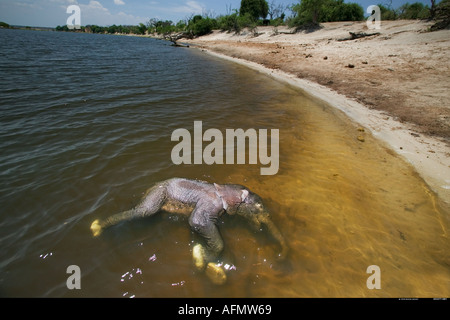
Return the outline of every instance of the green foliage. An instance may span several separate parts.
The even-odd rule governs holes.
[[[251,14],[247,13],[245,14],[240,14],[237,20],[238,28],[237,32],[241,31],[242,29],[247,28],[254,30],[257,26],[258,24],[258,20],[255,20],[253,16]]]
[[[186,21],[181,20],[175,25],[177,26],[175,26],[177,30],[185,30],[187,26],[185,22]]]
[[[104,33],[137,34],[143,35],[147,32],[161,34],[167,34],[177,32],[185,32],[193,36],[201,36],[209,33],[214,29],[230,32],[241,32],[245,27],[255,31],[258,25],[262,25],[260,18],[265,18],[269,13],[270,19],[270,25],[275,26],[285,23],[285,7],[276,4],[275,0],[271,1],[269,6],[266,0],[242,0],[240,10],[227,8],[229,14],[215,17],[196,15],[186,22],[182,20],[175,24],[169,20],[152,19],[145,24],[141,23],[136,26],[130,26],[114,25],[106,27],[91,25],[84,27],[80,30],[70,29],[65,25],[56,27],[57,31]],[[287,21],[288,27],[313,30],[320,26],[320,22],[345,21],[364,21],[364,10],[358,3],[344,3],[344,0],[300,0],[289,8],[294,14]],[[435,6],[432,0],[432,10],[427,6],[417,2],[411,4],[407,3],[396,9],[379,4],[382,20],[409,19],[429,19],[435,14],[436,24],[432,26],[431,31],[450,27],[450,0],[443,0]],[[5,23],[0,21],[0,27],[10,27]]]
[[[107,33],[114,34],[118,33],[135,34],[145,34],[146,32],[166,35],[171,33],[180,32],[184,32],[192,36],[200,36],[208,34],[214,29],[220,29],[224,31],[230,31],[238,32],[247,27],[254,31],[261,22],[260,18],[267,17],[269,8],[266,0],[242,0],[241,5],[241,11],[234,9],[233,13],[215,18],[208,16],[196,15],[192,17],[187,21],[180,21],[176,24],[169,20],[150,19],[145,26],[142,22],[137,26],[120,26],[114,25],[106,27],[102,27],[95,25],[91,25],[81,29],[81,31],[96,33]],[[284,14],[281,9],[276,7],[276,18],[272,21],[276,26],[283,22]],[[74,31],[68,29],[67,26],[57,26],[56,31]],[[232,11],[230,6],[230,12]]]
[[[91,25],[90,28],[91,32],[94,33],[104,33],[106,32],[106,28],[105,27],[101,27],[96,25]]]
[[[239,32],[240,30],[238,19],[238,14],[236,11],[235,13],[228,15],[223,16],[219,16],[217,19],[218,28],[222,30],[222,31],[226,31],[230,32],[234,30],[235,32]]]
[[[146,33],[147,29],[147,27],[142,23],[140,23],[138,28],[137,29],[137,34],[145,35],[144,34]]]
[[[190,23],[195,24],[204,18],[200,15],[197,15],[193,17],[190,21]]]
[[[217,26],[217,21],[208,17],[204,18],[202,16],[198,15],[192,18],[189,22],[187,27],[187,31],[191,33],[192,35],[196,36],[200,36],[208,34],[213,30],[213,28]]]
[[[395,10],[390,8],[388,8],[381,4],[376,5],[380,8],[381,20],[395,20],[399,17],[398,16]]]
[[[67,25],[61,26],[58,25],[55,29],[57,31],[69,31],[69,27],[68,29]]]
[[[5,28],[10,28],[10,25],[4,22],[1,22],[0,20],[0,27]]]
[[[401,19],[426,19],[430,17],[430,9],[422,3],[417,2],[412,4],[407,3],[399,7],[397,11],[398,11],[398,18]]]
[[[295,17],[290,21],[290,27],[304,27],[310,25],[314,25],[318,26],[320,22],[324,20],[324,13],[326,5],[327,0],[301,0],[300,3],[296,4],[292,7],[292,11],[295,13]]]
[[[114,25],[111,26],[107,28],[107,32],[111,34],[114,34],[119,32],[119,27],[114,24]]]
[[[148,28],[145,24],[141,23],[138,25],[133,26],[115,25],[104,27],[96,25],[88,25],[84,27],[81,27],[81,30],[69,29],[66,25],[62,26],[58,26],[54,29],[57,31],[63,31],[86,32],[92,33],[109,34],[130,34],[143,35],[147,33]],[[158,24],[158,26],[167,26],[167,24]]]
[[[147,24],[149,33],[166,34],[178,31],[177,27],[175,25],[174,26],[172,21],[168,20],[163,21],[164,20],[151,19]]]
[[[248,13],[244,14],[238,14],[236,10],[234,13],[229,15],[223,16],[219,16],[217,19],[217,28],[223,31],[239,33],[242,29],[247,28],[254,30],[258,25],[260,21],[254,19],[254,17]]]
[[[385,20],[408,19],[428,19],[431,15],[430,8],[421,3],[417,2],[411,4],[407,3],[403,5],[396,9],[379,4],[377,5],[380,9],[381,16],[381,20]]]
[[[364,20],[364,11],[362,7],[358,4],[354,3],[344,3],[343,0],[339,0],[331,3],[328,10],[326,10],[326,18],[330,21],[360,21]]]
[[[285,16],[283,13],[280,17],[270,20],[270,25],[276,27],[284,24],[284,20]]]
[[[433,31],[449,28],[450,28],[450,0],[442,0],[436,7],[435,13],[435,17],[436,23],[430,28],[432,32]]]
[[[242,0],[241,3],[240,12],[240,16],[244,17],[245,16],[250,17],[255,21],[259,19],[260,18],[265,19],[268,14],[269,10],[269,6],[266,0]]]
[[[360,21],[364,19],[364,10],[359,4],[353,3],[346,3],[342,0],[301,0],[300,3],[294,5],[291,8],[295,15],[289,22],[290,27],[304,28],[307,27],[317,27],[321,22],[342,21]]]

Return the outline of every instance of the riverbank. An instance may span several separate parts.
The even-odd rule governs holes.
[[[322,29],[308,33],[293,33],[285,27],[260,27],[254,32],[245,31],[238,35],[217,31],[196,39],[182,41],[196,46],[209,53],[249,66],[273,77],[301,88],[313,96],[338,108],[411,163],[422,177],[446,204],[450,204],[450,101],[450,30],[427,32],[431,23],[419,21],[382,21],[381,30],[368,30],[364,22],[348,22],[324,23]],[[352,40],[350,32],[357,34],[377,34]]]

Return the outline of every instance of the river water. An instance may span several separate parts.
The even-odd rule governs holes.
[[[166,42],[147,38],[13,30],[0,30],[0,244],[0,297],[53,297],[450,297],[450,270],[449,213],[410,165],[330,106],[309,97],[306,93],[239,65],[209,56],[199,50],[172,47]],[[133,207],[151,184],[173,177],[183,177],[221,183],[242,183],[263,198],[290,247],[289,255],[283,263],[276,259],[277,244],[263,232],[256,233],[237,217],[224,216],[219,223],[225,244],[222,260],[231,266],[226,285],[216,286],[194,268],[191,257],[195,236],[191,231],[186,217],[165,213],[150,218],[119,224],[93,239],[89,227],[93,221]],[[179,127],[194,131],[194,121],[202,121],[203,129],[279,129],[279,171],[274,175],[260,175],[261,164],[174,165],[170,154],[177,142],[171,141],[172,132]],[[79,266],[81,289],[69,290],[67,266]],[[378,265],[381,289],[369,289],[367,267]]]

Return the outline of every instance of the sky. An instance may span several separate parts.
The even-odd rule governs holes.
[[[141,23],[145,23],[152,18],[175,21],[184,20],[193,14],[209,13],[215,16],[228,13],[227,9],[239,9],[241,0],[0,0],[0,20],[11,25],[53,27],[65,25],[67,20],[71,14],[66,12],[69,5],[79,5],[81,15],[81,25],[95,24],[100,26],[119,25],[137,25]],[[355,2],[361,5],[365,10],[372,4],[389,4],[391,0],[345,0],[345,2]],[[392,0],[392,7],[396,8],[407,2],[420,2],[429,5],[431,0]],[[299,0],[267,0],[276,4],[290,5],[300,2]]]

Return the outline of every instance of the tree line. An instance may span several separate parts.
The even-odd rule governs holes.
[[[150,34],[167,34],[177,32],[182,32],[187,36],[194,37],[207,34],[216,29],[231,32],[239,32],[246,27],[255,30],[257,26],[268,25],[275,26],[286,25],[292,28],[301,29],[318,27],[322,22],[345,21],[361,21],[365,19],[365,11],[358,3],[346,3],[342,0],[302,0],[290,6],[284,6],[273,0],[269,2],[265,0],[242,0],[239,9],[233,9],[227,6],[227,14],[216,16],[206,11],[201,15],[193,15],[176,23],[169,20],[150,19],[146,24],[141,23],[136,26],[129,26],[115,25],[104,27],[93,25],[82,27],[81,31],[93,33],[126,34],[135,34],[139,35]],[[450,0],[443,0],[439,3],[435,0],[430,0],[430,6],[418,2],[404,4],[397,8],[392,7],[392,1],[388,5],[379,4],[382,20],[413,19],[433,19],[437,20],[434,30],[450,27]],[[57,26],[56,31],[74,31],[65,26]]]
[[[128,26],[120,25],[115,25],[104,27],[96,25],[92,25],[82,26],[80,30],[73,29],[69,29],[67,25],[55,27],[56,31],[72,31],[77,32],[77,31],[93,33],[112,34],[118,34],[116,33],[125,34],[138,34],[142,35],[146,34],[147,30],[148,30],[147,26],[142,23],[138,25],[132,25]]]

